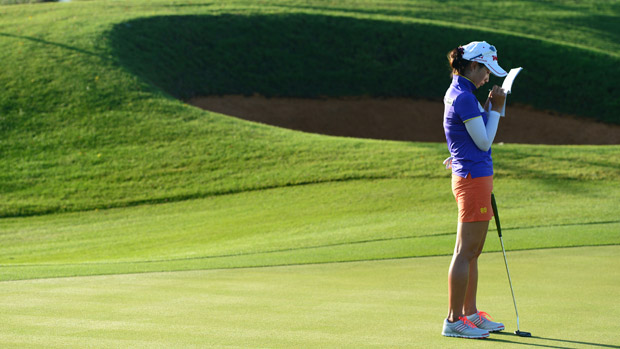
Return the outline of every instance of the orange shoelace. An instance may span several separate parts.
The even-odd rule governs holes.
[[[459,320],[463,321],[464,324],[472,328],[477,328],[477,326],[472,322],[464,316],[460,316],[462,317],[459,317]]]
[[[482,311],[478,311],[477,315],[479,316],[479,320],[482,320],[483,316],[486,319],[491,319],[493,321],[495,320],[487,313]]]

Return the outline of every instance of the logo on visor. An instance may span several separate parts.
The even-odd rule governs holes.
[[[493,61],[497,61],[498,60],[497,56],[492,56],[493,60]]]

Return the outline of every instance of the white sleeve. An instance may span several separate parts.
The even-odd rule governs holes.
[[[490,111],[486,126],[484,123],[482,117],[477,117],[464,123],[469,134],[478,148],[483,151],[488,151],[492,144],[496,134],[498,126],[500,115],[497,111]]]

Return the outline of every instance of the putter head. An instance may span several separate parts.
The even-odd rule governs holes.
[[[531,337],[531,333],[530,332],[526,332],[518,330],[514,332],[517,336],[526,337]]]

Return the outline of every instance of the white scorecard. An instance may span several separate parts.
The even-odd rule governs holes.
[[[505,94],[510,94],[511,92],[512,85],[516,77],[521,71],[523,68],[521,67],[517,67],[519,68],[514,68],[510,70],[510,71],[507,75],[502,85],[502,89],[507,93]]]
[[[517,67],[519,68],[514,68],[510,70],[510,71],[507,75],[502,85],[502,89],[504,90],[507,95],[511,93],[512,85],[516,77],[521,71],[524,68],[520,67]],[[506,115],[505,114],[506,100],[505,101],[501,111],[500,114],[502,117]]]

